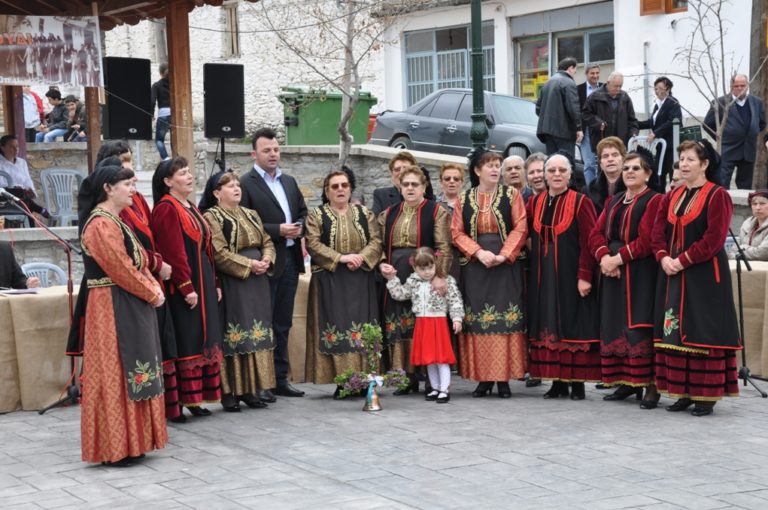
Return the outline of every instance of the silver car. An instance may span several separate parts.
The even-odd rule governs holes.
[[[466,156],[473,146],[469,135],[472,123],[473,99],[471,89],[441,89],[431,94],[402,112],[386,111],[379,115],[369,143],[399,148]],[[524,158],[534,152],[546,152],[545,146],[535,137],[538,119],[533,102],[513,96],[485,91],[485,108],[489,133],[487,148],[509,155],[515,154]]]

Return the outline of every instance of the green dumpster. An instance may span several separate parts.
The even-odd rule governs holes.
[[[328,91],[317,89],[282,87],[278,98],[284,107],[284,117],[287,145],[337,145],[340,140],[338,132],[338,126],[341,115],[342,94],[337,91]],[[361,92],[359,101],[349,123],[349,131],[357,145],[367,143],[368,124],[370,108],[377,103],[377,99],[368,92]]]

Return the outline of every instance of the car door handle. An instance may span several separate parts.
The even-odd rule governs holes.
[[[457,129],[456,125],[449,125],[444,129],[450,133],[454,133]]]
[[[408,124],[413,128],[418,128],[420,124],[419,123],[418,121],[413,121]]]

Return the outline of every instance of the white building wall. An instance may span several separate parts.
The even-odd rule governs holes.
[[[691,12],[640,16],[640,0],[614,1],[616,68],[625,74],[624,88],[630,93],[637,113],[645,113],[642,84],[643,66],[643,44],[648,43],[648,65],[650,77],[649,104],[653,107],[652,81],[659,75],[667,75],[674,82],[673,93],[680,101],[682,106],[690,112],[683,112],[684,117],[694,115],[703,119],[709,107],[709,101],[698,92],[693,82],[676,75],[686,73],[684,62],[674,59],[675,53],[685,46],[686,40],[694,25]],[[725,21],[726,77],[735,72],[749,74],[749,59],[751,2],[747,0],[732,0],[724,4],[723,15]],[[730,52],[732,52],[734,67],[731,67]]]
[[[614,0],[615,69],[625,74],[625,89],[631,96],[638,114],[646,116],[643,85],[643,43],[648,41],[648,62],[650,87],[647,91],[651,108],[653,103],[652,82],[658,75],[666,74],[675,84],[673,92],[693,115],[704,117],[708,107],[708,101],[698,93],[693,83],[675,75],[683,73],[683,63],[673,59],[676,51],[685,44],[686,38],[692,27],[691,12],[640,16],[640,0]],[[471,20],[470,6],[466,5],[429,10],[412,14],[389,30],[388,39],[401,41],[399,45],[388,46],[384,50],[385,69],[384,84],[386,109],[402,109],[406,107],[405,90],[403,32],[468,24]],[[494,20],[495,33],[496,92],[513,94],[515,81],[514,72],[516,67],[514,49],[509,30],[509,19],[513,17],[575,6],[572,0],[503,0],[482,5],[483,21]],[[727,52],[733,51],[734,72],[747,73],[749,64],[750,23],[751,7],[749,0],[732,0],[723,10],[726,28],[725,46]],[[603,0],[590,0],[578,4],[596,3]],[[583,75],[579,74],[577,82],[583,81]]]
[[[193,100],[193,118],[196,128],[203,129],[203,63],[225,63],[242,64],[245,68],[245,95],[246,131],[250,132],[261,126],[283,127],[283,108],[277,97],[282,86],[306,85],[317,85],[316,80],[292,54],[281,47],[276,37],[270,33],[262,17],[260,4],[239,2],[240,58],[224,58],[224,14],[222,8],[206,6],[195,9],[189,14],[191,67]],[[105,55],[150,59],[152,63],[153,82],[160,78],[157,72],[159,64],[154,25],[163,21],[144,21],[136,25],[119,27],[106,33]],[[384,75],[382,53],[379,49],[361,64],[362,90],[381,98],[384,93],[383,81],[377,78]],[[371,111],[380,110],[379,105]]]

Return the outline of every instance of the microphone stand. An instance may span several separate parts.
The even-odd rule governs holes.
[[[742,345],[742,365],[738,372],[738,377],[743,380],[744,388],[749,383],[759,392],[762,398],[768,398],[768,393],[760,389],[754,382],[746,362],[746,346],[744,322],[743,297],[741,271],[741,263],[743,261],[747,271],[752,271],[751,265],[747,259],[739,242],[732,229],[729,226],[729,233],[734,242],[738,252],[736,259],[736,266],[738,301],[739,323]]]
[[[63,238],[47,226],[38,221],[36,217],[23,205],[23,202],[13,195],[1,189],[0,194],[10,199],[10,204],[29,218],[34,224],[43,229],[61,245],[66,253],[67,257],[67,275],[68,279],[67,284],[69,320],[70,328],[72,324],[74,310],[73,295],[72,260],[72,252],[79,255],[82,253],[81,249]],[[66,391],[66,396],[53,403],[39,411],[40,415],[53,408],[68,404],[76,405],[78,402],[80,394],[76,379],[76,362],[74,357],[70,357],[71,375]]]

